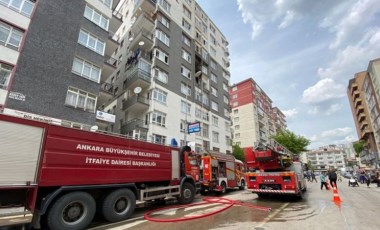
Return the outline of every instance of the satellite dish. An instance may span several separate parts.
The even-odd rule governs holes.
[[[96,125],[95,125],[91,127],[90,130],[90,131],[95,132],[98,130],[98,126]]]
[[[134,90],[135,95],[136,94],[139,94],[141,92],[142,88],[140,87],[136,87]]]

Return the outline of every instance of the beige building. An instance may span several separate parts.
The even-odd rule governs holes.
[[[270,137],[276,134],[276,130],[286,129],[286,124],[285,117],[281,111],[276,107],[272,108],[272,101],[254,80],[251,78],[235,84],[230,89],[230,94],[232,111],[231,114],[233,137],[233,142],[243,147],[248,147],[253,146],[259,142],[267,143]]]

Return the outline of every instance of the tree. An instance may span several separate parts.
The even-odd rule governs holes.
[[[243,161],[241,162],[245,162],[245,155],[244,151],[239,145],[235,144],[233,146],[232,144],[233,152],[233,156],[237,159]]]
[[[364,140],[360,140],[360,141],[354,143],[353,146],[356,153],[356,155],[354,156],[359,157],[359,155],[364,149],[364,147],[366,143]]]
[[[310,140],[302,136],[298,135],[297,135],[289,130],[282,130],[279,132],[274,136],[272,136],[273,139],[279,143],[284,146],[290,151],[295,154],[298,155],[302,152],[307,151],[306,147],[310,144]]]

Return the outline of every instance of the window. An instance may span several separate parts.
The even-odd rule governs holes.
[[[229,104],[229,100],[227,96],[225,94],[223,97],[224,101],[224,103]]]
[[[16,28],[4,23],[0,21],[0,44],[4,46],[8,47],[15,50],[18,50],[23,36],[23,32],[20,30]]]
[[[209,135],[209,126],[207,124],[203,123],[202,124],[202,135],[203,137],[207,137],[208,139]]]
[[[76,108],[80,108],[90,112],[95,112],[95,109],[97,97],[96,96],[84,91],[71,87],[70,86],[67,92],[65,104]]]
[[[236,91],[237,89],[236,85],[235,87],[232,88],[232,91]]]
[[[214,116],[212,116],[212,123],[214,126],[218,126],[218,117]]]
[[[191,80],[191,71],[185,67],[183,66],[181,66],[181,74],[185,77]]]
[[[180,123],[180,132],[187,132],[187,122],[185,120],[181,120]]]
[[[202,66],[202,72],[207,75],[208,73],[208,68],[206,66]]]
[[[211,86],[211,91],[212,95],[213,95],[217,97],[218,96],[217,93],[217,89]]]
[[[80,30],[78,41],[78,43],[79,43],[92,50],[102,55],[104,55],[105,43],[97,38],[91,35],[87,32],[83,30]]]
[[[237,99],[238,98],[238,94],[236,94],[232,95],[233,100],[234,99]]]
[[[216,46],[217,44],[215,37],[214,38],[211,34],[210,36],[210,39],[212,44]]]
[[[99,83],[101,74],[101,69],[98,67],[90,63],[79,58],[77,58],[75,57],[73,62],[72,71],[73,73],[78,74],[78,75],[88,79],[96,82]]]
[[[153,92],[153,98],[154,100],[164,104],[166,105],[167,97],[167,93],[159,89],[154,89]]]
[[[236,138],[240,138],[240,133],[237,133],[233,136]]]
[[[216,111],[218,111],[218,104],[216,102],[212,101],[211,102],[211,108]]]
[[[209,121],[209,115],[207,111],[203,109],[199,108],[196,108],[195,111],[195,116],[198,118],[200,118],[204,120]]]
[[[235,117],[234,120],[234,122],[238,122],[239,121],[239,117]]]
[[[157,20],[162,23],[165,27],[169,28],[170,26],[170,22],[166,17],[161,14],[158,14],[157,16]]]
[[[167,64],[169,64],[168,61],[168,55],[166,53],[161,50],[160,49],[156,48],[154,53],[155,57],[156,57],[163,62]]]
[[[171,6],[166,0],[159,0],[158,2],[161,7],[170,14]]]
[[[214,131],[212,133],[212,138],[213,142],[218,143],[219,143],[219,133]]]
[[[203,94],[202,97],[202,102],[203,104],[208,106],[209,104],[209,100],[206,94]]]
[[[214,48],[210,47],[210,50],[211,56],[216,57],[216,50]]]
[[[26,0],[0,0],[0,4],[5,5],[5,6],[14,10],[19,13],[23,14],[25,16],[30,17],[31,14],[34,6],[34,4],[32,1]]]
[[[223,88],[227,93],[228,91],[228,85],[225,83],[223,83]]]
[[[101,2],[106,6],[109,8],[111,8],[111,6],[112,0],[98,0]]]
[[[224,108],[224,116],[226,117],[230,117],[230,113],[228,109]]]
[[[84,15],[86,18],[93,22],[97,25],[104,29],[104,30],[108,31],[109,21],[109,19],[105,17],[101,14],[96,11],[92,8],[87,5],[86,4]]]
[[[165,72],[157,68],[155,68],[154,71],[154,77],[158,80],[166,84],[167,84],[168,80],[168,74]]]
[[[182,19],[182,26],[188,31],[192,30],[191,29],[191,24],[187,21],[184,19]]]
[[[214,26],[210,24],[210,31],[215,34],[216,31]]]
[[[182,34],[182,42],[185,44],[189,47],[191,46],[191,41],[186,35]]]
[[[240,130],[240,125],[235,125],[234,129],[235,127],[235,130]]]
[[[231,145],[231,140],[229,136],[225,136],[226,145],[228,146]]]
[[[184,83],[181,83],[181,92],[186,95],[189,96],[191,95],[191,87],[188,85]]]
[[[191,63],[191,54],[186,51],[182,49],[182,53],[181,53],[183,60],[184,58],[187,62]]]
[[[217,83],[217,76],[213,73],[211,73],[211,80],[216,83]]]
[[[9,65],[3,64],[5,63],[0,63],[0,89],[6,89],[9,83],[10,78],[12,70],[13,67]]]
[[[230,132],[231,131],[230,128],[230,123],[226,121],[225,124],[225,131]]]
[[[234,109],[236,110],[233,110],[234,114],[238,114],[238,109]]]
[[[155,143],[162,144],[164,145],[166,142],[166,136],[159,135],[157,134],[153,134],[152,137],[153,140],[151,140]]]
[[[155,34],[156,38],[157,38],[166,45],[169,46],[170,44],[170,40],[168,36],[162,31],[158,29],[156,29]]]
[[[181,112],[183,113],[190,114],[191,105],[188,103],[184,101],[181,101]]]
[[[183,7],[183,14],[190,19],[191,19],[191,13],[189,9],[187,9],[184,5]]]
[[[163,113],[158,111],[154,111],[153,113],[152,111],[151,118],[151,122],[154,124],[164,127],[166,126],[166,114]]]
[[[210,64],[211,68],[216,69],[216,62],[212,60],[211,59]]]
[[[197,87],[195,87],[195,99],[200,102],[202,102],[202,90]]]

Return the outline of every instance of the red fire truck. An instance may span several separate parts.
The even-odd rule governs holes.
[[[244,148],[247,167],[248,172],[246,173],[247,185],[248,190],[249,190],[261,197],[271,194],[294,195],[302,198],[303,193],[307,189],[303,171],[302,163],[294,160],[293,154],[280,144],[273,140],[270,140],[268,145],[259,144],[255,147]]]
[[[216,152],[209,151],[202,155],[201,172],[202,179],[201,180],[201,194],[206,194],[210,191],[215,191],[220,192],[224,194],[228,189],[237,187],[242,190],[245,188],[245,179],[244,174],[245,170],[244,165],[242,161],[238,160],[233,156]]]
[[[196,157],[191,154],[191,148],[187,146],[178,148],[131,139],[113,134],[108,134],[83,130],[0,114],[0,209],[12,207],[24,207],[33,214],[32,225],[36,228],[59,230],[60,229],[85,229],[92,221],[96,213],[100,213],[107,221],[114,222],[127,219],[133,212],[137,201],[146,201],[164,199],[168,197],[176,197],[180,203],[191,203],[200,187],[199,180],[199,168]]]

